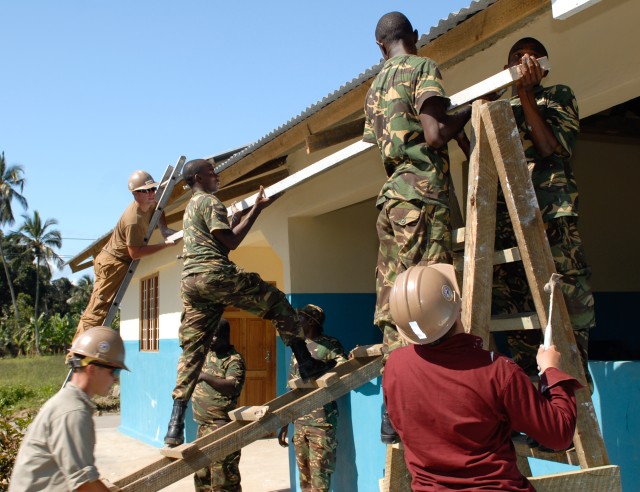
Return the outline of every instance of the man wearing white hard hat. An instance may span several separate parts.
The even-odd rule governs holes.
[[[29,427],[18,453],[9,485],[9,492],[58,491],[105,492],[109,490],[100,480],[94,457],[95,437],[93,414],[95,406],[90,399],[95,395],[106,396],[122,370],[126,370],[124,344],[118,332],[107,327],[102,326],[89,329],[77,337],[69,351],[69,364],[73,372],[70,381],[57,394],[47,401]]]
[[[176,241],[166,239],[176,231],[167,227],[164,212],[159,221],[159,228],[166,241],[156,244],[144,244],[144,239],[156,206],[156,191],[159,185],[148,172],[140,170],[135,172],[129,177],[128,188],[134,199],[124,212],[112,232],[109,240],[94,260],[94,271],[95,277],[92,295],[80,319],[75,335],[74,340],[90,327],[99,326],[103,324],[109,309],[132,261],[174,245]]]
[[[383,376],[383,392],[388,414],[403,443],[405,460],[412,477],[412,491],[439,489],[472,491],[477,490],[505,490],[531,492],[535,490],[517,468],[517,459],[511,439],[512,431],[518,431],[529,435],[548,448],[565,450],[570,444],[575,430],[576,410],[574,390],[580,387],[579,382],[559,369],[560,355],[552,344],[546,351],[541,346],[536,358],[540,369],[540,391],[535,388],[524,371],[509,358],[483,349],[481,338],[465,332],[460,316],[462,305],[453,265],[436,264],[425,267],[415,265],[399,275],[391,293],[390,304],[391,313],[401,335],[410,344],[391,352]]]

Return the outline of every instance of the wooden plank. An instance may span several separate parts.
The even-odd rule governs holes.
[[[228,412],[229,417],[234,421],[254,421],[259,420],[265,416],[269,410],[269,405],[262,405],[260,406],[243,406]]]
[[[319,175],[340,164],[359,155],[373,147],[373,144],[358,141],[318,161],[274,184],[265,188],[265,193],[269,198],[301,184],[318,175]],[[236,211],[241,211],[253,206],[258,195],[258,192],[244,199],[234,203],[232,207],[227,208],[228,215],[232,215]],[[183,230],[178,232],[170,236],[169,239],[176,240],[183,237]]]
[[[234,421],[195,441],[198,451],[184,459],[173,460],[164,457],[116,481],[115,485],[126,491],[138,491],[151,492],[159,490],[225,456],[270,433],[278,431],[281,427],[339,397],[379,376],[382,365],[382,356],[349,360],[339,365],[345,373],[336,383],[327,388],[313,389],[295,389],[265,404],[271,409],[261,420],[249,423]]]
[[[289,381],[287,385],[290,388],[325,388],[338,381],[340,377],[338,374],[332,371],[330,371],[314,380],[305,381],[301,378],[296,378]]]
[[[574,448],[564,451],[543,451],[538,447],[530,447],[526,442],[526,436],[522,435],[513,438],[512,440],[518,457],[528,457],[577,466],[579,463],[576,452]],[[529,474],[525,474],[525,476],[530,476],[530,472]]]
[[[383,344],[375,344],[371,345],[358,346],[354,347],[349,354],[350,358],[369,357],[374,356],[383,355]]]
[[[600,2],[600,0],[552,0],[552,14],[554,19],[563,20],[568,18],[593,5]]]
[[[289,170],[285,168],[286,169],[281,169],[265,174],[260,175],[225,187],[216,192],[216,196],[222,201],[228,201],[253,192],[259,189],[261,185],[267,187],[272,185],[288,177],[289,175]]]
[[[555,271],[553,260],[521,143],[518,138],[505,138],[505,135],[514,135],[516,126],[512,111],[508,101],[496,101],[482,106],[480,110],[511,219],[539,320],[545,326],[547,321],[548,294],[544,293],[544,285]],[[578,418],[574,442],[581,467],[585,468],[607,465],[609,461],[582,368],[566,306],[560,289],[556,289],[552,322],[554,329],[554,343],[563,355],[562,362],[564,370],[578,379],[585,386],[575,393],[578,407]]]
[[[118,487],[111,483],[108,479],[101,477],[100,480],[105,487],[110,491],[108,492],[119,492],[120,490]]]
[[[499,0],[483,10],[478,12],[445,34],[431,41],[420,49],[418,54],[434,59],[438,64],[440,69],[444,70],[475,54],[484,50],[519,27],[525,25],[535,18],[552,9],[549,0]]]
[[[621,492],[622,490],[620,471],[619,467],[614,465],[609,465],[551,475],[532,477],[528,479],[538,492]]]
[[[472,125],[472,149],[469,166],[469,181],[465,235],[464,273],[462,291],[462,319],[465,330],[482,338],[484,347],[488,348],[489,344],[490,330],[493,259],[496,218],[497,187],[498,179],[494,164],[492,163],[489,145],[482,121],[480,110],[485,103],[477,100],[473,105],[471,121]]]
[[[521,77],[521,65],[508,68],[451,96],[450,101],[449,111],[453,110],[471,101],[473,101],[484,95],[502,90],[512,84]],[[547,56],[538,59],[542,69],[546,70],[550,70],[550,66]]]
[[[494,251],[493,263],[494,265],[513,262],[517,261],[521,261],[521,257],[517,247],[515,247],[502,250]],[[465,242],[464,238],[465,234],[465,229],[463,226],[462,228],[454,229],[452,235],[453,251],[460,251],[464,250]]]
[[[160,454],[168,458],[179,459],[184,459],[190,456],[195,454],[199,450],[198,446],[194,443],[186,443],[179,446],[173,447],[164,447],[160,449]]]
[[[388,445],[386,451],[385,473],[383,490],[386,492],[411,492],[411,476],[407,468],[404,458],[404,450],[402,446]]]
[[[533,313],[523,315],[521,312],[521,314],[511,315],[500,315],[491,317],[490,328],[491,332],[524,330],[541,329],[541,326],[537,314]]]
[[[306,150],[307,154],[350,140],[354,138],[361,138],[363,134],[364,128],[365,118],[362,117],[355,120],[309,135],[305,138]]]

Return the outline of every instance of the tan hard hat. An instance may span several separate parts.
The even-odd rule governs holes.
[[[125,357],[125,351],[123,342],[118,332],[108,327],[102,326],[89,329],[76,338],[69,350],[70,353],[84,356],[106,365],[127,370],[129,370],[124,363]]]
[[[145,190],[151,188],[157,188],[159,185],[159,183],[154,181],[153,177],[147,172],[142,170],[135,171],[129,178],[128,186],[129,191],[133,192],[134,191]]]
[[[428,344],[436,341],[447,333],[453,325],[459,314],[462,302],[459,293],[454,267],[447,264],[435,264],[428,266],[412,266],[398,276],[395,282],[390,295],[390,311],[399,333],[408,342],[414,344]]]

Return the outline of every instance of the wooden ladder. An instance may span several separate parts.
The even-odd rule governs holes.
[[[466,228],[454,232],[454,243],[464,237],[464,269],[462,287],[462,321],[468,331],[482,338],[485,349],[489,347],[492,331],[527,329],[541,329],[547,322],[549,294],[544,291],[544,286],[555,271],[555,267],[512,111],[507,101],[486,102],[473,102],[472,123],[473,133],[468,185]],[[574,446],[571,450],[560,452],[544,452],[520,442],[515,442],[519,468],[525,476],[530,477],[531,472],[527,458],[531,457],[580,466],[578,471],[529,478],[536,490],[553,492],[622,491],[619,467],[610,464],[585,377],[569,317],[561,290],[555,288],[552,313],[553,341],[562,356],[562,368],[581,382],[584,387],[575,393],[578,410]],[[491,301],[494,264],[510,262],[522,260],[536,309],[536,315],[528,314],[519,318],[491,320]],[[497,193],[498,182],[503,191],[519,248],[494,252]],[[410,477],[404,464],[402,446],[387,449],[387,476],[381,490],[398,491],[410,490]],[[391,487],[386,489],[388,483],[396,483]]]
[[[351,353],[349,360],[338,365],[317,380],[305,383],[298,379],[291,382],[292,390],[261,406],[241,407],[229,413],[232,421],[209,434],[192,442],[172,448],[164,448],[160,451],[164,456],[152,463],[116,481],[112,484],[103,479],[110,490],[150,492],[159,490],[179,480],[245,446],[274,432],[293,421],[363,385],[373,379],[379,377],[382,366],[382,345],[356,347]]]

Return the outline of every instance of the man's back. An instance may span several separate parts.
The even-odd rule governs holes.
[[[144,237],[149,227],[150,222],[155,209],[151,208],[146,212],[143,212],[134,200],[125,210],[114,228],[110,238],[104,249],[113,256],[124,261],[131,261],[131,257],[126,246],[144,246]]]
[[[382,190],[379,202],[384,194],[387,198],[416,199],[425,201],[430,199],[446,203],[446,190],[448,186],[449,161],[447,146],[437,149],[427,146],[420,117],[420,111],[425,101],[430,97],[436,96],[445,97],[445,93],[438,68],[432,60],[414,55],[401,55],[387,60],[368,92],[365,103],[366,122],[363,140],[377,144],[380,149],[385,170],[390,179]],[[403,173],[415,176],[406,176],[402,179],[398,179]],[[401,186],[407,181],[406,186]]]
[[[437,486],[459,490],[505,490],[526,491],[533,490],[517,468],[515,454],[510,437],[513,429],[524,432],[542,442],[561,446],[572,436],[575,423],[575,402],[562,388],[552,390],[560,395],[552,404],[538,394],[524,372],[508,358],[483,350],[480,338],[467,334],[457,334],[436,345],[409,346],[392,352],[386,365],[383,381],[385,399],[390,417],[404,444],[406,460],[414,478],[414,491]],[[551,368],[544,372],[553,386],[572,379],[561,371]]]

